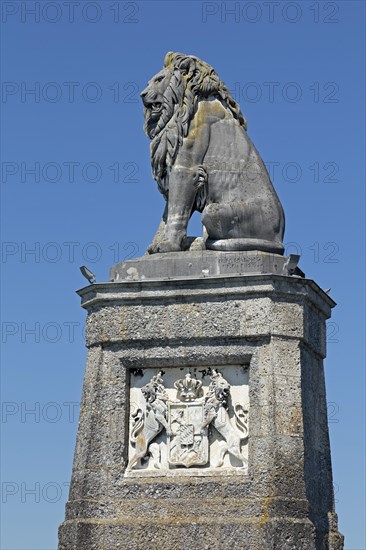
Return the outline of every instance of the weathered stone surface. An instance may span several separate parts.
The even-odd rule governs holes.
[[[342,536],[338,532],[334,507],[323,366],[322,361],[325,354],[325,323],[335,303],[313,282],[303,278],[278,275],[253,274],[244,276],[230,275],[191,279],[128,281],[92,285],[80,291],[83,306],[88,310],[87,341],[89,349],[72,480],[65,521],[60,528],[59,550],[128,549],[158,548],[164,550],[180,549],[307,550],[343,550]],[[129,458],[129,420],[131,412],[131,379],[140,372],[181,370],[183,378],[188,369],[193,375],[208,369],[219,369],[225,377],[225,367],[248,365],[249,417],[249,434],[247,442],[248,469],[237,467],[189,474],[189,467],[180,473],[156,470],[151,476],[141,470],[129,475],[126,469]],[[309,330],[309,319],[315,328]]]

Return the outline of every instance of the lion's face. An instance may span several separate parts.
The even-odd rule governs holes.
[[[149,81],[147,86],[140,95],[144,105],[145,129],[147,135],[151,138],[153,133],[162,113],[164,102],[164,95],[170,82],[171,74],[170,70],[164,68]]]
[[[184,138],[188,135],[191,122],[195,115],[199,102],[210,97],[217,97],[222,103],[245,128],[245,121],[238,105],[232,97],[229,91],[211,66],[195,57],[182,54],[169,52],[166,56],[164,62],[164,68],[153,77],[141,94],[144,105],[144,131],[152,141],[150,152],[154,178],[158,183],[160,192],[167,198],[169,182],[165,179],[169,168],[173,165]]]
[[[229,385],[223,383],[221,384],[215,388],[215,394],[217,398],[223,401],[226,401],[228,397],[229,393]]]

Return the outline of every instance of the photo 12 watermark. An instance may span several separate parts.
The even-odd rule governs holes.
[[[21,80],[17,81],[3,81],[1,85],[1,102],[4,104],[12,104],[17,103],[37,105],[42,103],[49,104],[58,104],[63,102],[70,104],[80,103],[95,104],[104,101],[114,104],[135,104],[140,103],[139,94],[142,86],[133,81],[129,81],[123,82],[116,80],[110,82],[86,81],[30,81]]]
[[[38,264],[43,263],[58,264],[63,262],[69,264],[79,264],[84,262],[96,264],[107,257],[108,261],[115,263],[122,261],[126,261],[137,256],[140,248],[136,242],[130,241],[123,243],[116,241],[114,243],[105,245],[94,241],[87,242],[71,241],[62,241],[64,242],[50,241],[43,242],[37,241],[3,241],[1,245],[1,263],[31,263]]]
[[[322,82],[318,81],[303,82],[291,81],[255,81],[239,82],[228,84],[229,91],[237,102],[247,103],[251,104],[260,102],[264,102],[272,104],[279,103],[297,104],[301,101],[305,101],[309,103],[336,104],[340,102],[340,85],[335,81],[326,81]]]
[[[305,21],[317,24],[321,23],[326,24],[336,24],[340,22],[340,6],[338,2],[320,2],[266,1],[226,1],[222,2],[218,1],[204,1],[201,5],[201,19],[202,23],[219,22],[223,24],[251,24],[285,22],[290,25],[296,24]]]
[[[5,424],[12,423],[19,423],[24,424],[28,423],[37,424],[44,423],[48,424],[63,423],[68,423],[73,424],[77,422],[80,408],[80,403],[72,401],[64,401],[61,403],[55,401],[43,403],[39,402],[29,402],[3,401],[1,405],[1,422]]]
[[[54,25],[58,23],[68,23],[73,24],[82,22],[93,25],[102,22],[108,22],[118,24],[136,24],[140,22],[140,15],[141,3],[134,1],[124,1],[120,0],[108,1],[87,1],[83,0],[77,1],[72,0],[42,1],[34,1],[30,0],[22,1],[8,1],[6,0],[1,2],[1,17],[2,23],[20,22],[23,24],[49,24]]]
[[[106,164],[96,161],[80,162],[73,160],[69,160],[57,161],[53,160],[47,161],[22,161],[5,161],[1,163],[1,182],[5,184],[19,183],[22,184],[52,184],[65,183],[76,184],[81,183],[92,184],[96,184],[100,182],[104,185],[108,183],[123,184],[136,184],[140,183],[140,166],[134,161],[128,161],[124,162],[116,161]]]
[[[49,481],[45,482],[35,481],[3,481],[1,484],[1,500],[2,504],[12,504],[16,503],[27,504],[38,504],[43,503],[50,504],[54,504],[66,498],[69,493],[70,486],[70,482],[63,482]]]

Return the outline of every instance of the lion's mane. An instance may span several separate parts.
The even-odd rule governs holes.
[[[242,114],[239,106],[232,96],[225,84],[220,80],[216,72],[211,66],[195,57],[182,54],[169,52],[166,56],[164,62],[164,70],[171,74],[169,83],[163,95],[163,102],[161,115],[154,129],[149,136],[152,140],[150,149],[153,177],[157,181],[160,192],[167,198],[168,194],[168,181],[169,169],[174,163],[184,137],[188,136],[190,124],[196,112],[199,100],[211,97],[219,99],[246,131],[246,120]],[[147,133],[148,114],[145,109],[145,132]]]

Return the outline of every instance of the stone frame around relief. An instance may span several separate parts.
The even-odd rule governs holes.
[[[129,461],[135,455],[139,440],[136,444],[130,441],[134,433],[133,426],[141,426],[141,419],[149,424],[146,432],[144,428],[137,432],[138,437],[143,431],[146,442],[150,439],[146,457],[136,461],[125,472],[125,477],[136,477],[187,476],[248,475],[248,447],[249,435],[240,421],[240,417],[249,426],[249,383],[250,361],[246,357],[244,361],[234,363],[227,357],[222,357],[215,361],[211,361],[209,365],[169,366],[144,366],[140,368],[128,367],[129,407],[128,453]],[[167,403],[166,409],[178,411],[184,420],[182,428],[185,441],[192,453],[194,439],[200,441],[202,448],[206,444],[209,455],[207,463],[205,453],[196,461],[183,458],[173,460],[171,454],[171,442],[173,438],[174,423],[170,426],[172,433],[168,435],[166,429],[156,421],[149,405],[149,420],[146,411],[146,400],[140,388],[150,388],[150,380],[156,380],[164,386],[161,391],[165,393],[160,403]],[[200,432],[199,416],[204,414],[204,405],[216,375],[217,380],[230,383],[230,392],[227,409],[221,408],[219,417],[216,423],[209,421],[206,428]],[[174,384],[180,380],[184,384],[188,375],[188,384],[193,388],[200,383],[202,387],[200,397],[193,396],[187,401],[177,399],[178,391]],[[195,410],[196,421],[188,420]],[[180,439],[175,432],[175,440]],[[240,454],[235,457],[240,447]]]

